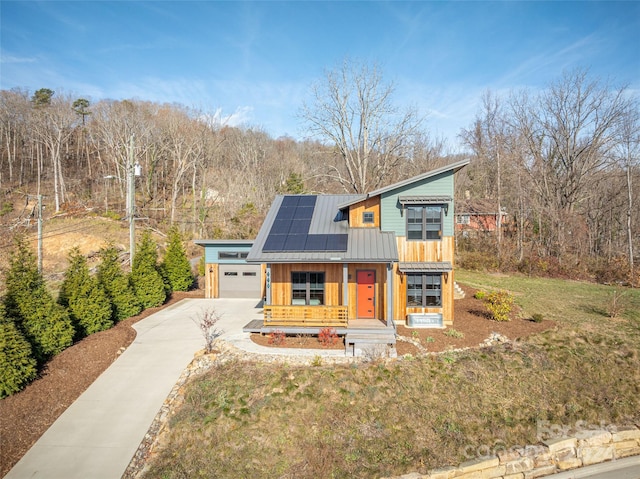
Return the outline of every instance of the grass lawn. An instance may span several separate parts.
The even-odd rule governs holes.
[[[507,289],[514,294],[524,316],[538,313],[557,322],[557,328],[519,342],[487,348],[386,362],[376,362],[346,366],[277,366],[265,363],[230,362],[216,367],[187,385],[184,402],[172,417],[162,448],[154,455],[145,478],[250,477],[259,478],[380,477],[453,465],[487,453],[540,442],[541,423],[568,428],[581,424],[598,425],[639,423],[640,419],[640,290],[625,290],[621,300],[627,308],[615,318],[608,317],[614,288],[583,283],[456,271],[456,280],[479,289]]]

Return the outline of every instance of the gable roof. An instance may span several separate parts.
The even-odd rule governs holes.
[[[352,201],[360,195],[286,195],[276,197],[247,257],[247,262],[269,263],[300,262],[397,262],[398,254],[394,234],[373,228],[354,229],[349,227],[348,222],[336,216],[339,210],[338,205],[342,203]]]
[[[354,199],[339,205],[340,210],[347,207],[360,202],[366,199],[373,197],[410,185],[452,170],[455,173],[470,163],[470,159],[466,159],[435,169],[413,177],[373,191],[364,195],[358,195]]]

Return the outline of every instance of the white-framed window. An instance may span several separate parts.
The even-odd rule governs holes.
[[[462,215],[457,215],[457,223],[460,224],[465,225],[469,225],[470,223],[470,215],[466,214],[460,214]]]

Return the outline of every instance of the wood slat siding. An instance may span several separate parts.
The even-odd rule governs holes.
[[[407,308],[406,301],[406,277],[399,272],[397,263],[393,268],[397,279],[394,286],[394,319],[405,320],[408,313],[442,313],[444,325],[452,325],[454,313],[454,276],[453,271],[442,275],[442,308]],[[405,237],[396,237],[400,262],[408,262],[449,261],[454,264],[454,237],[445,237],[440,241],[407,241]]]
[[[293,263],[291,264],[271,264],[271,304],[290,306],[292,298],[291,272],[325,272],[325,306],[342,306],[342,264],[304,263]]]
[[[218,286],[219,268],[217,263],[207,263],[205,266],[206,275],[205,276],[205,298],[218,298]]]
[[[263,309],[264,311],[264,326],[283,326],[326,327],[347,327],[348,323],[347,314],[347,308],[343,306],[283,306],[265,305]]]
[[[349,264],[348,269],[349,280],[348,289],[348,319],[357,319],[357,295],[356,272],[359,270],[371,270],[375,271],[375,285],[374,289],[375,297],[375,318],[385,320],[386,318],[386,264]]]
[[[450,261],[453,265],[455,244],[453,237],[445,237],[440,241],[407,241],[405,237],[397,237],[396,239],[399,257],[399,262],[424,262],[435,261],[439,262],[446,261]]]
[[[380,228],[380,196],[375,196],[377,197],[370,198],[349,207],[349,223],[350,227],[373,227]],[[363,223],[363,214],[365,211],[374,213],[374,223]]]

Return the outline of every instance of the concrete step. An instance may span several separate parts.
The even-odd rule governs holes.
[[[347,355],[351,355],[355,357],[366,356],[364,357],[378,358],[397,357],[397,352],[395,348],[396,340],[395,334],[377,334],[355,333],[347,333],[345,337],[345,350]]]
[[[461,299],[465,298],[466,294],[465,293],[462,289],[457,283],[458,282],[454,282],[454,299]]]

